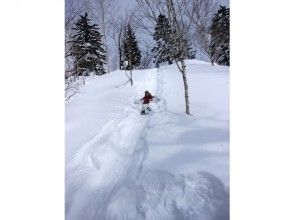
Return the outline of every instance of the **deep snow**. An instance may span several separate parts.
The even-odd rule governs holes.
[[[227,67],[219,66],[212,66],[208,63],[191,59],[187,64],[191,107],[193,116],[184,115],[184,94],[181,76],[175,65],[164,66],[159,69],[135,71],[133,88],[128,84],[123,71],[116,71],[106,75],[89,79],[79,94],[66,104],[65,120],[66,138],[66,193],[65,197],[66,203],[65,211],[67,220],[79,219],[198,219],[202,220],[219,219],[229,219],[229,75]],[[142,97],[146,89],[161,100],[151,105],[153,114],[143,116],[139,114],[140,106],[134,102]]]

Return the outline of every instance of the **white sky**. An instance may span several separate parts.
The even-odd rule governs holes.
[[[119,1],[118,1],[120,5],[127,8],[128,6],[132,6],[132,5],[136,4],[136,0],[121,0]],[[229,0],[215,0],[221,3],[220,4],[228,6],[229,4]]]
[[[119,0],[117,1],[120,6],[121,4],[121,6],[126,8],[131,7],[136,4],[136,0]],[[228,6],[229,4],[229,0],[215,0],[221,3],[220,4]],[[65,0],[65,5],[69,2],[72,0]]]

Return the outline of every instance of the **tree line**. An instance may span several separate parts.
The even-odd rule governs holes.
[[[188,87],[185,59],[193,59],[197,56],[205,56],[213,64],[225,65],[230,66],[230,48],[229,43],[230,35],[230,12],[228,7],[220,5],[218,9],[212,0],[136,0],[137,4],[135,10],[124,11],[119,14],[112,3],[115,1],[107,0],[96,0],[99,4],[99,12],[93,13],[94,7],[82,4],[69,8],[66,14],[65,31],[65,51],[66,65],[65,70],[66,86],[71,89],[76,85],[80,78],[85,78],[91,74],[102,75],[113,69],[128,70],[130,74],[126,73],[132,85],[132,70],[149,68],[153,66],[158,67],[163,64],[176,64],[182,76],[184,85],[185,93],[186,113],[190,115],[189,102]],[[98,13],[100,19],[93,21]],[[110,12],[116,11],[115,15]],[[91,19],[88,14],[92,15]]]

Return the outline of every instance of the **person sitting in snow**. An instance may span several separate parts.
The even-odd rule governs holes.
[[[155,97],[154,95],[153,97],[149,91],[145,91],[145,93],[144,97],[140,99],[142,102],[142,109],[141,113],[144,114],[148,111],[152,111],[151,110],[149,106],[150,101],[152,101]]]

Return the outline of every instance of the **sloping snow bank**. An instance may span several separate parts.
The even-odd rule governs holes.
[[[175,219],[212,220],[225,220],[229,219],[229,197],[224,185],[218,178],[207,172],[201,172],[194,174],[176,176],[168,172],[160,170],[151,170],[141,173],[140,177],[137,182],[131,185],[125,186],[120,189],[111,200],[107,210],[107,219],[154,219],[168,220]]]

